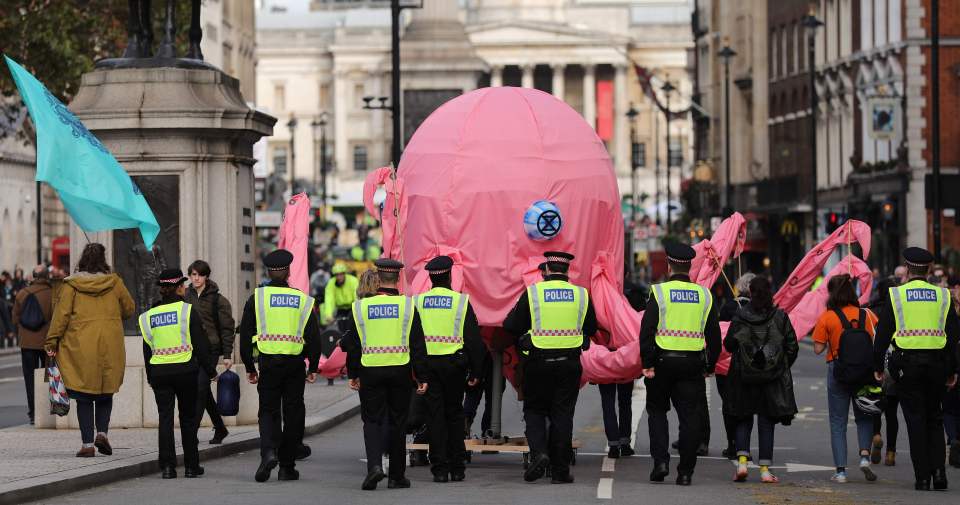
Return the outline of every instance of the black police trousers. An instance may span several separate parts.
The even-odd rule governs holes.
[[[562,357],[533,357],[526,362],[523,382],[524,402],[523,410],[526,427],[525,433],[531,454],[545,454],[549,457],[552,471],[554,476],[568,475],[572,452],[573,420],[580,387],[580,379],[582,372],[579,356],[572,354]],[[547,425],[549,419],[549,430]]]
[[[261,457],[266,458],[275,453],[281,467],[294,468],[295,458],[303,437],[305,417],[304,393],[306,372],[303,359],[298,356],[276,355],[260,355],[259,362],[259,380],[257,385],[259,396],[259,428],[261,439]]]
[[[363,367],[360,372],[360,388],[361,414],[368,471],[381,464],[381,459],[384,452],[389,452],[389,476],[392,480],[404,477],[406,464],[405,455],[405,431],[414,384],[409,366],[386,366],[384,367]],[[387,436],[383,437],[386,429]]]
[[[682,475],[692,475],[696,464],[698,447],[702,440],[703,420],[703,406],[706,402],[705,395],[705,380],[703,376],[704,366],[700,353],[689,353],[690,357],[661,357],[654,366],[656,376],[652,379],[644,379],[647,390],[646,408],[648,415],[648,425],[651,454],[655,464],[669,464],[669,429],[667,417],[671,402],[676,409],[679,422],[679,443],[680,461],[677,467],[678,473]]]
[[[896,351],[891,358],[890,372],[894,375],[897,393],[906,423],[910,448],[910,453],[916,480],[929,479],[934,471],[944,469],[946,447],[944,436],[942,402],[946,392],[945,383],[949,375],[945,361],[937,357],[943,355],[936,352]]]
[[[432,356],[427,359],[431,380],[426,394],[428,413],[428,432],[430,451],[431,470],[434,475],[445,475],[450,472],[461,473],[465,470],[464,419],[463,403],[466,377],[466,363],[461,353],[448,356]]]
[[[159,422],[158,427],[159,460],[161,467],[176,466],[176,452],[174,436],[174,417],[175,403],[179,408],[179,419],[182,445],[184,450],[184,468],[196,468],[199,464],[197,430],[197,372],[171,374],[152,377],[150,381],[157,405]]]

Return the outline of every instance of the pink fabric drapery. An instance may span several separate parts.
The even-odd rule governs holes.
[[[738,257],[742,252],[745,244],[746,234],[746,221],[742,214],[735,212],[728,218],[723,220],[713,236],[694,245],[697,255],[691,265],[690,277],[696,283],[708,289],[712,287],[721,274],[722,268],[729,260]]]
[[[288,282],[289,286],[309,294],[308,253],[309,225],[311,218],[310,212],[311,208],[309,197],[303,192],[292,197],[284,210],[283,219],[279,232],[278,243],[278,248],[285,249],[293,254],[293,261],[290,267],[290,276]]]
[[[868,265],[855,256],[848,255],[828,273],[824,280],[815,290],[806,292],[802,298],[789,313],[790,318],[798,339],[802,339],[812,331],[818,318],[826,309],[826,303],[828,296],[827,286],[829,279],[837,275],[851,274],[858,283],[860,289],[859,302],[864,306],[869,300],[871,294],[873,278],[871,270]]]

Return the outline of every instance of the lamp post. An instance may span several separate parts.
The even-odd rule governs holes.
[[[665,94],[666,102],[665,108],[666,126],[667,152],[666,175],[666,198],[667,208],[666,231],[668,235],[671,231],[672,221],[672,214],[670,178],[670,171],[672,163],[671,152],[671,141],[670,122],[671,118],[670,101],[671,93],[677,89],[669,80],[669,76],[661,89]]]
[[[631,225],[635,225],[636,221],[637,193],[637,187],[636,172],[639,166],[638,154],[638,148],[635,119],[640,114],[631,103],[626,115],[630,124],[631,152]]]
[[[724,154],[725,168],[725,191],[723,217],[726,217],[732,214],[733,207],[732,202],[731,163],[731,157],[730,140],[731,136],[730,127],[730,78],[729,67],[730,59],[737,54],[732,48],[725,44],[723,48],[718,52],[718,56],[723,59],[724,69],[724,83],[725,87],[724,98],[724,136],[725,150]]]
[[[816,138],[817,132],[817,126],[816,122],[818,105],[818,98],[816,90],[815,58],[816,36],[817,29],[824,24],[815,17],[813,9],[803,20],[803,25],[806,29],[808,42],[808,54],[807,61],[809,78],[811,113],[810,126],[811,160],[812,175],[811,196],[813,244],[818,240],[818,228],[819,224],[818,209],[818,204],[817,142]]]
[[[290,151],[290,165],[288,169],[289,173],[289,177],[291,197],[295,194],[295,178],[294,174],[295,156],[295,135],[297,124],[297,119],[292,115],[287,124],[290,135],[289,145]]]
[[[317,138],[317,132],[319,129],[320,153],[319,167],[320,173],[321,205],[321,210],[320,217],[321,223],[325,223],[325,217],[327,201],[327,157],[326,153],[327,143],[326,134],[327,116],[327,112],[321,112],[320,116],[311,123],[314,130],[314,137]]]
[[[941,263],[942,259],[941,251],[942,223],[940,161],[940,94],[939,71],[939,49],[940,45],[939,28],[939,0],[932,0],[931,5],[931,64],[932,120],[932,165],[933,193],[932,197],[933,229],[933,242],[935,262]]]

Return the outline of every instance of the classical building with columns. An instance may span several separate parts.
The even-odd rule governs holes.
[[[653,208],[658,191],[665,207],[668,137],[672,150],[671,192],[676,196],[682,178],[689,177],[692,163],[692,129],[685,113],[672,118],[668,135],[664,113],[648,95],[655,92],[663,106],[668,98],[660,89],[667,80],[677,88],[669,98],[670,110],[683,111],[689,107],[691,90],[686,57],[692,46],[689,1],[678,0],[424,0],[422,8],[405,10],[401,46],[403,136],[405,141],[433,108],[457,95],[484,86],[521,86],[539,89],[561,98],[595,126],[614,160],[623,194],[631,193],[631,127],[636,130],[637,193],[649,196],[643,205]],[[390,164],[391,122],[389,111],[364,109],[364,97],[374,97],[370,105],[390,104],[390,13],[385,0],[263,0],[257,13],[257,103],[280,119],[266,150],[266,169],[278,179],[289,180],[287,168],[292,165],[298,184],[308,188],[320,179],[319,130],[326,129],[329,174],[328,190],[337,205],[358,204],[366,171]],[[649,77],[642,84],[635,67],[641,67]],[[632,126],[626,114],[632,107],[637,112]],[[661,167],[659,185],[654,183],[657,164]],[[322,128],[317,121],[322,115],[327,120]]]

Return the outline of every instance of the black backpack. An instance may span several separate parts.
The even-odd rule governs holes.
[[[843,327],[834,366],[834,378],[841,384],[853,388],[857,388],[874,382],[873,343],[871,336],[866,329],[866,311],[861,308],[858,315],[858,326],[854,327],[846,317],[842,310],[833,309]]]
[[[749,339],[739,339],[738,355],[735,357],[738,361],[741,379],[744,384],[765,384],[779,379],[783,371],[785,360],[783,348],[783,335],[779,330],[776,316],[770,319],[764,327],[745,323],[740,327],[749,331]]]
[[[19,325],[24,328],[31,331],[37,331],[43,328],[47,322],[39,302],[34,293],[29,293],[25,299],[20,314],[19,321]]]

